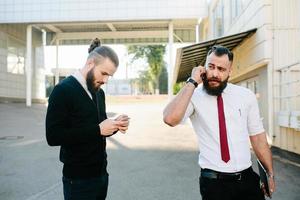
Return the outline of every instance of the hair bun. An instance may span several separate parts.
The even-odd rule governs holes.
[[[88,53],[92,52],[96,47],[100,47],[101,46],[101,42],[100,39],[96,38],[94,39],[92,40],[94,41],[92,41],[88,50]]]

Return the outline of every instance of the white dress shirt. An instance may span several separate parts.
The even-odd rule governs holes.
[[[78,70],[76,71],[72,74],[72,75],[81,85],[87,93],[92,100],[92,96],[88,89],[86,82],[86,80],[83,76],[79,70]]]
[[[225,172],[234,172],[241,171],[251,166],[251,156],[249,142],[249,136],[258,134],[264,132],[264,130],[260,116],[256,97],[253,92],[246,88],[238,86],[229,83],[222,94],[224,105],[224,109],[228,142],[230,155],[230,160],[226,163],[221,159],[221,155],[219,135],[219,126],[218,117],[217,98],[216,96],[208,95],[204,89],[202,84],[197,87],[193,94],[184,117],[183,122],[189,117],[198,138],[199,148],[199,164],[201,168],[208,168],[216,171]]]

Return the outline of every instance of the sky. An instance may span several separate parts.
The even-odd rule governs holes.
[[[147,63],[144,59],[140,59],[132,63],[131,62],[130,56],[127,55],[127,50],[125,45],[107,45],[114,49],[117,54],[119,58],[120,63],[118,69],[112,78],[117,79],[126,79],[126,64],[127,66],[127,78],[138,78],[138,71],[145,70],[147,67]],[[59,60],[59,68],[72,68],[79,69],[83,67],[86,61],[88,54],[87,50],[89,46],[87,45],[73,46],[75,45],[66,45],[64,46],[59,46],[58,54]],[[50,69],[56,67],[56,46],[45,46],[45,67],[48,73],[52,70]],[[175,65],[176,52],[177,48],[188,45],[186,44],[174,44],[173,55],[174,60],[173,62]],[[166,47],[166,53],[164,59],[166,63],[169,63],[168,47]]]
[[[58,54],[59,60],[59,68],[72,68],[79,69],[83,67],[86,61],[88,54],[87,50],[89,46],[85,45],[76,46],[72,46],[68,45],[69,46],[59,46]],[[126,79],[126,63],[131,61],[127,55],[127,51],[125,45],[108,45],[115,50],[119,58],[120,63],[118,69],[114,75],[114,79]],[[56,67],[56,46],[46,46],[45,51],[45,65],[47,72]],[[137,72],[142,69],[146,67],[146,62],[140,61],[134,63],[140,67],[133,66],[128,64],[127,73],[127,78],[134,78],[137,76]]]

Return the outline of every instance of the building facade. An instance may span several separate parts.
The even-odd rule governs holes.
[[[0,97],[2,101],[14,101],[18,102],[24,100],[26,96],[26,71],[25,67],[26,57],[26,25],[14,24],[0,24]],[[44,52],[42,36],[41,32],[35,29],[32,33],[33,37],[31,51],[32,68],[31,72],[32,78],[32,97],[33,101],[42,101],[45,97],[45,86],[44,63]]]
[[[55,0],[51,1],[41,0],[16,0],[12,1],[8,0],[0,0],[0,100],[26,100],[26,105],[30,106],[32,100],[45,98],[45,78],[43,66],[44,54],[43,46],[48,45],[56,45],[58,50],[59,45],[70,44],[74,45],[83,44],[88,44],[93,38],[97,37],[101,39],[103,44],[168,44],[170,51],[173,47],[172,44],[178,42],[196,42],[196,29],[200,18],[207,15],[207,7],[206,0],[187,0],[183,5],[181,0],[166,0],[162,1],[158,0],[149,1],[145,0],[132,0],[128,1],[118,0]],[[170,71],[174,56],[170,53]],[[59,79],[59,73],[55,74],[56,80],[56,84]],[[58,67],[58,61],[56,61]]]

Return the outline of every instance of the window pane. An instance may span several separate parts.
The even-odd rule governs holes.
[[[9,38],[8,41],[8,46],[7,65],[7,72],[13,73],[16,74],[24,74],[25,70],[25,45],[15,39],[11,38]]]

